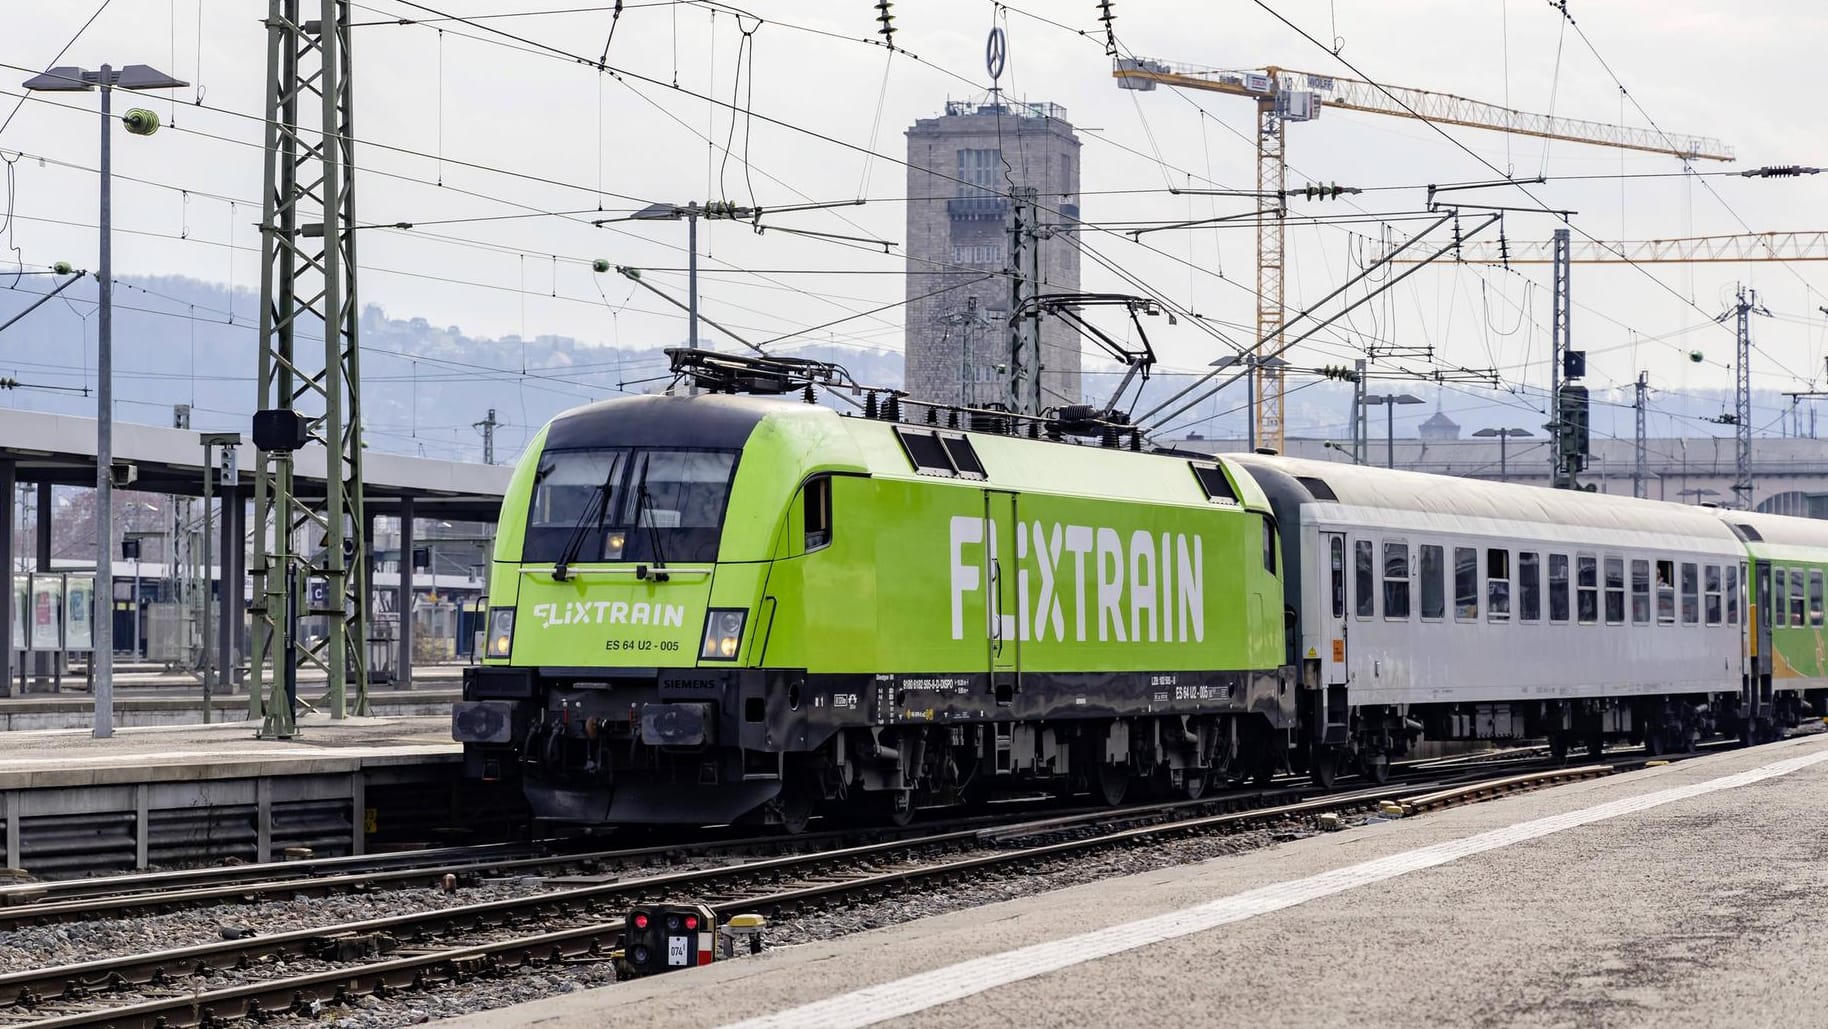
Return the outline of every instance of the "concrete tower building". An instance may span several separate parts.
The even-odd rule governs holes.
[[[905,386],[914,399],[979,406],[1009,402],[1012,284],[1005,272],[1010,263],[1010,194],[1015,186],[1037,189],[1040,226],[1062,226],[1040,241],[1040,294],[1080,290],[1080,258],[1066,227],[1079,219],[1080,141],[1058,105],[1017,103],[1004,98],[983,102],[948,102],[943,117],[919,119],[908,131]],[[1044,318],[1041,331],[1041,394],[1043,407],[1081,403],[1079,336],[1056,318]]]

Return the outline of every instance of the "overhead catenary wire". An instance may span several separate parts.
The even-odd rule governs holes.
[[[743,274],[742,270],[732,270],[729,274]],[[1191,268],[1190,271],[1191,274]],[[1186,263],[1188,262],[1183,262]]]

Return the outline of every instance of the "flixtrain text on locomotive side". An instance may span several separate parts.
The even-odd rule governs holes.
[[[1226,461],[1167,457],[851,417],[817,406],[715,394],[614,399],[560,416],[531,445],[506,495],[493,571],[487,662],[469,671],[455,724],[475,774],[518,778],[539,817],[579,822],[718,822],[755,815],[796,827],[818,808],[904,819],[916,804],[968,801],[1016,780],[1118,800],[1133,779],[1196,795],[1214,776],[1270,771],[1294,732],[1293,669],[1286,666],[1278,535],[1268,502],[1251,478]]]

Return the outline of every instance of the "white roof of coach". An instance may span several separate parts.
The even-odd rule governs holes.
[[[1295,477],[1321,479],[1343,505],[1443,516],[1548,523],[1553,525],[1675,534],[1705,538],[1736,539],[1731,529],[1710,509],[1660,501],[1355,465],[1255,454],[1225,454],[1248,469],[1276,469]]]
[[[1755,549],[1760,542],[1781,546],[1807,547],[1824,551],[1823,558],[1828,558],[1828,520],[1735,510],[1721,510],[1715,513],[1726,521],[1751,527],[1760,538],[1749,542]]]

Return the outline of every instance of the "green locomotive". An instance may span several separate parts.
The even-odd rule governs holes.
[[[815,811],[905,821],[917,805],[972,802],[1003,783],[1091,793],[1114,804],[1134,782],[1195,796],[1222,776],[1264,775],[1284,757],[1296,719],[1293,670],[1287,666],[1278,532],[1267,499],[1246,471],[1227,460],[1151,455],[896,419],[845,415],[808,403],[712,394],[611,399],[559,415],[528,447],[504,500],[492,574],[486,661],[468,672],[453,724],[471,775],[519,781],[537,817],[585,824],[773,822],[798,830]]]

